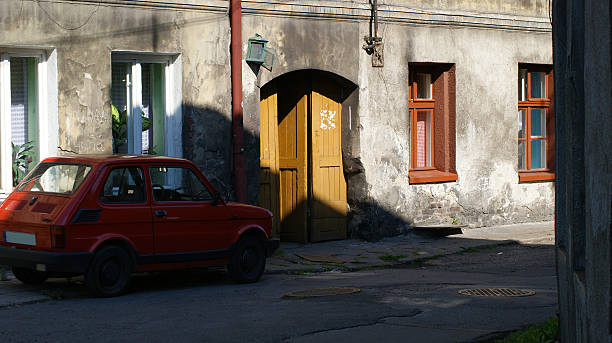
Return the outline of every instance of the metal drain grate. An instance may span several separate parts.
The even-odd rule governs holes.
[[[332,288],[320,288],[316,289],[302,290],[290,292],[284,295],[285,298],[303,298],[318,297],[336,295],[348,294],[360,292],[360,288],[344,287],[336,287]]]
[[[520,297],[531,296],[535,294],[535,291],[526,289],[500,288],[477,288],[473,289],[463,289],[458,291],[459,294],[468,296],[489,297]]]

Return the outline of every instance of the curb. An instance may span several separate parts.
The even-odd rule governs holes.
[[[438,254],[430,256],[426,256],[412,259],[405,259],[397,262],[370,264],[365,266],[353,267],[341,265],[333,263],[319,263],[319,265],[310,265],[299,268],[292,268],[281,270],[266,270],[265,273],[271,275],[280,275],[284,274],[289,275],[300,275],[317,274],[327,272],[336,272],[345,273],[356,272],[366,270],[392,268],[406,266],[421,263],[439,258],[462,253],[471,252],[475,250],[482,250],[491,249],[495,247],[517,245],[522,244],[515,240],[506,240],[495,243],[478,245],[455,251]]]

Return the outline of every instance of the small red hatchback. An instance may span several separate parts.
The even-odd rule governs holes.
[[[264,271],[266,259],[279,245],[279,240],[271,239],[272,213],[265,209],[248,205],[223,201],[220,196],[192,162],[182,159],[165,157],[121,155],[103,156],[85,156],[48,158],[37,165],[15,189],[0,207],[0,264],[11,266],[15,277],[25,283],[42,283],[49,277],[64,277],[84,275],[86,285],[94,295],[104,297],[120,295],[128,288],[132,272],[221,265],[226,265],[232,278],[242,283],[257,282]]]

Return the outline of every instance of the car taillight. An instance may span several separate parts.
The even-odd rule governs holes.
[[[65,248],[65,230],[64,226],[60,226],[52,225],[50,229],[51,237],[51,244],[52,248],[55,248],[60,249]]]

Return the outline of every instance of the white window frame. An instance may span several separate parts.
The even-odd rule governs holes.
[[[0,193],[8,193],[13,190],[12,181],[11,115],[10,57],[32,57],[37,59],[37,95],[38,133],[36,138],[38,146],[38,152],[39,160],[57,155],[59,142],[57,64],[57,53],[54,47],[10,47],[0,46]]]
[[[111,62],[132,63],[131,74],[133,80],[141,80],[142,71],[141,63],[159,63],[164,65],[164,105],[165,109],[164,118],[164,155],[172,157],[182,157],[182,60],[180,55],[175,53],[159,53],[124,51],[113,51],[111,55]],[[127,106],[131,106],[131,111],[128,111],[128,154],[142,154],[142,134],[141,130],[142,104],[142,86],[140,82],[127,83],[129,96]]]

